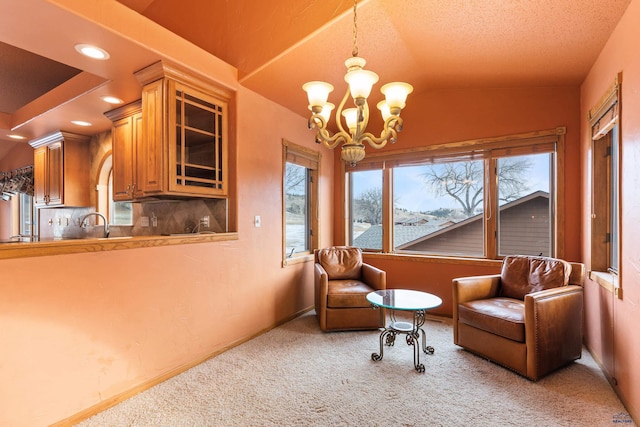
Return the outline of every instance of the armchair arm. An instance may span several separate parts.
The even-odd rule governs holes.
[[[581,356],[582,346],[583,304],[583,288],[578,285],[569,285],[532,293],[525,296],[525,328],[527,351],[527,370],[532,378],[536,379],[557,368]]]
[[[386,289],[386,272],[378,268],[368,264],[364,263],[362,265],[362,277],[364,282],[373,288],[377,290],[382,290]]]
[[[314,270],[314,274],[315,310],[319,320],[320,326],[322,330],[326,329],[326,312],[328,288],[328,275],[320,263],[315,263]]]
[[[500,274],[495,275],[473,276],[453,279],[453,302],[456,307],[458,303],[462,303],[474,300],[485,299],[497,296],[500,285]]]

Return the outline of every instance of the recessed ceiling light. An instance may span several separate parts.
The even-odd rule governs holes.
[[[102,100],[110,104],[122,104],[123,102],[123,100],[119,98],[112,96],[104,96],[103,95]]]
[[[92,125],[92,123],[85,121],[78,120],[74,120],[70,123],[80,126],[87,127]]]
[[[78,52],[88,57],[95,59],[102,60],[106,60],[111,56],[105,50],[95,46],[86,44],[78,44],[74,46]]]
[[[21,140],[22,140],[26,139],[26,137],[16,134],[9,134],[8,137],[12,139]]]

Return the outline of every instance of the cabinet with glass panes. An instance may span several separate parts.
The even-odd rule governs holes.
[[[142,184],[145,196],[169,195],[203,197],[225,197],[228,193],[228,106],[230,94],[219,88],[175,69],[160,62],[136,73],[136,77],[143,84],[142,101],[142,110],[143,120],[142,129],[144,152],[142,158],[138,154],[138,161],[145,161],[145,179]]]

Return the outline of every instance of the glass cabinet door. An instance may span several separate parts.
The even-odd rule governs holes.
[[[227,191],[226,186],[226,113],[227,103],[211,96],[201,93],[177,83],[173,83],[174,89],[170,92],[176,96],[173,106],[175,110],[170,117],[175,117],[175,142],[174,147],[175,163],[174,174],[170,183],[171,191],[185,191],[191,193],[197,193],[225,195]]]

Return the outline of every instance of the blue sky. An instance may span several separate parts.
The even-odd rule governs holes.
[[[396,207],[418,212],[434,210],[440,207],[447,208],[455,208],[460,207],[452,198],[448,197],[435,198],[431,196],[420,174],[424,171],[426,167],[405,167],[394,169],[394,192]],[[529,188],[529,193],[539,190],[549,191],[549,154],[528,155],[533,164],[525,179]],[[381,170],[359,172],[355,174],[354,187],[356,197],[364,191],[381,186]]]

